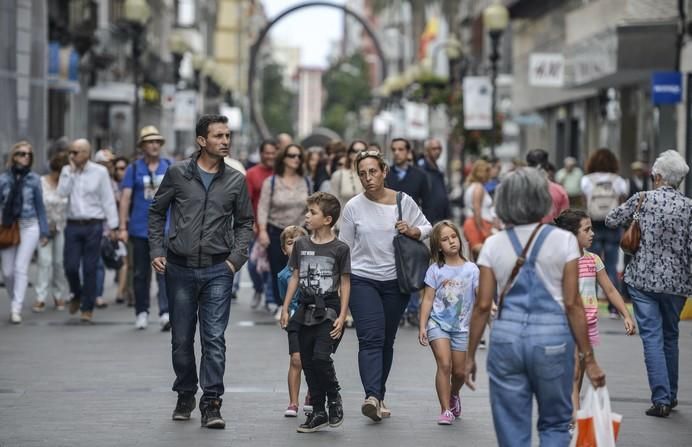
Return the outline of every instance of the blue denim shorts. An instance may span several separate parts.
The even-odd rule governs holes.
[[[439,326],[435,325],[427,328],[427,337],[429,342],[443,338],[450,339],[451,350],[455,351],[466,352],[468,344],[468,332],[449,332],[442,329]]]

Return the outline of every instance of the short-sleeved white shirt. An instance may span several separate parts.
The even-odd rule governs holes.
[[[536,269],[546,288],[560,305],[564,307],[563,302],[563,275],[565,263],[578,259],[581,255],[576,237],[572,233],[555,227],[546,238],[538,255]],[[517,260],[517,255],[505,230],[488,238],[484,244],[477,261],[477,265],[487,267],[493,270],[497,283],[498,294],[501,292],[509,278]],[[523,248],[527,242],[537,223],[513,227]],[[532,249],[530,247],[529,256]]]

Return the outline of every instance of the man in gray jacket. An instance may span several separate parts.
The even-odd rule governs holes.
[[[253,214],[244,176],[239,172],[225,165],[224,158],[230,154],[231,136],[226,117],[215,115],[203,115],[196,124],[196,141],[201,149],[189,159],[174,164],[167,171],[150,207],[148,232],[152,265],[157,272],[165,273],[172,333],[172,359],[176,378],[172,389],[178,393],[177,405],[173,413],[173,420],[189,420],[194,407],[198,381],[194,349],[196,322],[199,314],[202,351],[199,380],[203,393],[200,404],[202,426],[210,428],[226,428],[220,413],[226,350],[224,334],[229,320],[233,276],[247,260],[249,243],[253,235]],[[170,224],[167,251],[164,247],[164,229],[170,209]]]

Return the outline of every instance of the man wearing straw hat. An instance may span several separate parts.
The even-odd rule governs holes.
[[[141,129],[138,145],[143,155],[128,166],[122,180],[122,194],[120,202],[120,219],[119,238],[124,241],[131,240],[133,253],[133,284],[135,299],[135,327],[140,330],[147,329],[150,306],[150,289],[152,269],[149,259],[148,220],[148,209],[168,168],[171,164],[170,160],[160,157],[165,140],[156,127],[149,125]],[[162,331],[170,331],[169,309],[164,276],[157,273],[159,322]]]

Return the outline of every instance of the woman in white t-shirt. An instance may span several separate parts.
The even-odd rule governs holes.
[[[583,308],[578,293],[578,242],[572,233],[539,223],[550,210],[552,203],[545,175],[534,168],[521,168],[508,175],[499,186],[495,196],[495,211],[507,229],[487,239],[476,262],[480,269],[479,291],[472,315],[466,370],[467,385],[473,390],[476,371],[475,354],[482,334],[489,319],[492,305],[499,291],[497,318],[491,327],[487,366],[490,383],[490,397],[498,446],[531,446],[532,408],[534,396],[538,404],[538,428],[541,445],[568,445],[570,441],[569,427],[572,419],[571,387],[574,364],[574,340],[588,376],[596,387],[605,384],[605,376],[596,363],[589,341]],[[525,262],[517,262],[520,253]]]
[[[619,242],[622,234],[619,228],[610,228],[605,225],[606,216],[628,197],[629,185],[627,181],[618,175],[619,167],[617,158],[610,150],[603,148],[594,152],[586,162],[586,175],[581,178],[581,187],[587,206],[587,213],[591,219],[594,237],[590,251],[600,256],[603,261],[610,280],[620,290],[620,283],[617,273],[617,266],[619,258]],[[616,308],[609,303],[608,307],[612,318],[620,318]]]
[[[377,422],[391,414],[384,402],[387,379],[392,365],[394,341],[401,318],[409,300],[409,294],[401,293],[398,286],[393,243],[393,239],[399,232],[415,239],[424,239],[430,234],[431,226],[413,199],[402,193],[402,221],[397,218],[396,191],[386,188],[384,184],[388,168],[379,151],[365,151],[358,154],[355,163],[355,168],[365,192],[354,196],[343,209],[339,238],[351,248],[351,290],[349,307],[353,317],[359,342],[358,364],[366,398],[361,408],[362,414]]]

